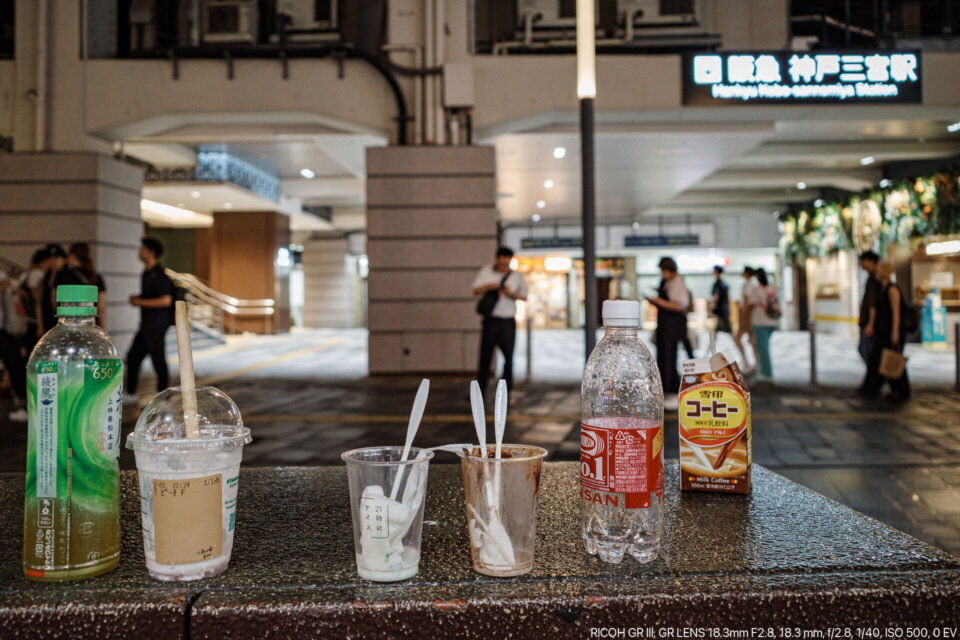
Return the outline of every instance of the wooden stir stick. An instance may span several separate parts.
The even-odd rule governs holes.
[[[175,301],[175,307],[176,327],[180,378],[183,400],[184,418],[187,438],[195,439],[199,437],[199,422],[196,391],[196,386],[193,363],[189,320],[185,301]]]

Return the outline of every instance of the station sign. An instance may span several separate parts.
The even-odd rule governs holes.
[[[681,234],[679,235],[653,235],[625,236],[624,241],[624,247],[658,247],[681,246],[694,246],[699,245],[699,235],[695,234]]]
[[[552,237],[548,238],[521,238],[521,249],[548,249],[579,248],[582,246],[582,239],[578,237]]]
[[[815,51],[767,51],[763,52],[714,52],[683,55],[683,105],[760,104],[922,103],[921,55],[915,51],[872,52],[856,51],[829,52]]]

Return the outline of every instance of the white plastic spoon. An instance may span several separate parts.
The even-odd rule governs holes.
[[[480,448],[480,456],[486,458],[486,435],[485,412],[483,401],[483,396],[480,390],[478,382],[472,380],[470,390],[472,414]]]
[[[423,379],[416,395],[409,420],[405,443],[401,458],[401,462],[407,461],[411,447],[424,413],[430,386],[429,379]],[[406,465],[402,465],[399,470],[395,479],[391,492],[390,499],[395,501],[399,488],[401,479]]]
[[[507,395],[507,386],[505,380],[501,379],[498,383],[495,399],[494,421],[496,446],[495,453],[495,459],[501,459],[501,449],[505,427],[508,400]]]
[[[512,543],[504,526],[500,515],[502,484],[502,465],[500,461],[502,453],[502,442],[504,433],[508,402],[506,381],[501,379],[498,383],[495,399],[494,416],[495,438],[496,446],[493,478],[486,481],[486,490],[488,502],[488,521],[484,526],[487,539],[496,544],[496,549],[492,549],[485,545],[481,550],[481,555],[486,556],[487,560],[496,563],[498,554],[508,564],[513,565],[515,561]]]

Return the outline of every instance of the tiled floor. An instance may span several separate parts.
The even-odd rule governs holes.
[[[951,390],[954,362],[952,353],[910,347],[910,373],[917,385],[914,400],[900,407],[856,398],[851,392],[863,373],[853,342],[822,337],[818,351],[822,387],[808,387],[809,342],[806,334],[778,333],[773,341],[776,384],[753,388],[754,460],[825,495],[956,554],[960,553],[960,395]],[[201,381],[220,387],[236,400],[255,439],[244,451],[245,465],[304,465],[339,464],[339,454],[350,447],[402,442],[411,402],[420,379],[412,377],[368,377],[366,370],[366,333],[358,330],[317,330],[290,335],[243,340],[197,353],[196,372]],[[525,338],[521,332],[516,368],[518,384],[511,397],[506,439],[545,446],[556,460],[578,458],[579,384],[583,336],[576,332],[538,332],[534,334],[533,381],[525,385]],[[468,378],[435,376],[417,444],[425,446],[471,441],[475,434],[469,414]],[[8,399],[0,399],[0,470],[23,470],[26,440],[24,427],[5,422]],[[667,437],[667,457],[677,456],[677,437]],[[132,468],[132,455],[124,450],[120,463]],[[666,416],[669,434],[676,424],[676,414]],[[129,429],[137,417],[132,409],[125,416]],[[144,375],[144,399],[149,395],[149,375]]]

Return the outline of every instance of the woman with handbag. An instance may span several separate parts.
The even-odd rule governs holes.
[[[779,321],[780,314],[776,288],[771,284],[765,271],[762,267],[755,270],[757,285],[751,292],[751,322],[756,340],[755,344],[756,354],[759,371],[756,378],[757,382],[773,382],[772,362],[770,354],[770,341]]]
[[[879,372],[871,379],[870,395],[879,395],[885,381],[890,384],[891,392],[887,397],[891,402],[902,402],[908,400],[911,394],[909,381],[905,367],[899,377],[890,374],[891,369],[900,368],[891,366],[897,355],[902,355],[905,339],[905,332],[903,326],[903,295],[899,288],[891,279],[894,270],[892,262],[882,260],[876,267],[875,276],[879,280],[882,290],[882,294],[877,304],[875,318],[873,324],[874,348],[871,354],[871,363],[870,370]],[[894,352],[887,356],[888,366],[881,367],[885,349]],[[883,376],[881,369],[887,372],[889,376]]]

